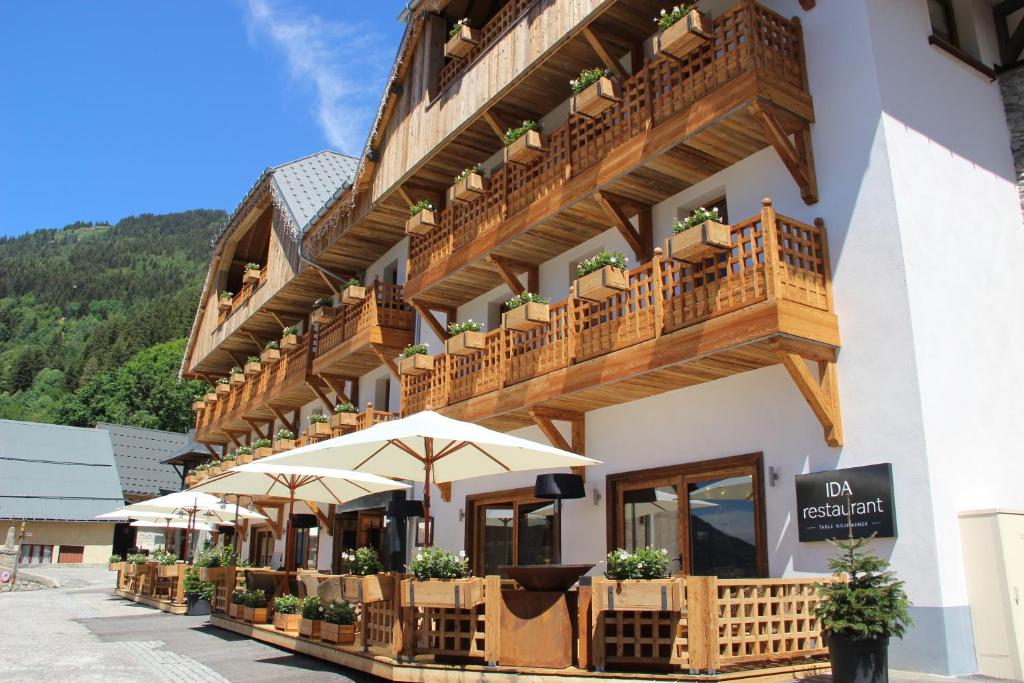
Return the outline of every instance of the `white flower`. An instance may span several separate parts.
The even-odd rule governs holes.
[[[668,554],[668,550],[663,548],[661,551],[663,555],[667,556]]]
[[[466,555],[466,554],[464,550],[460,550],[459,552],[459,556],[460,558],[464,558]]]

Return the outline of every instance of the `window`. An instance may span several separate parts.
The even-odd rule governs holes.
[[[467,497],[467,546],[474,571],[477,575],[495,574],[506,576],[499,568],[505,565],[557,564],[560,560],[560,513],[554,501],[540,500],[533,497],[531,488],[471,496]]]
[[[394,261],[383,268],[381,281],[385,284],[398,285],[398,261]]]
[[[19,564],[48,564],[52,562],[53,545],[42,545],[22,544],[20,549]]]
[[[376,380],[374,388],[374,397],[373,401],[375,410],[390,411],[391,399],[391,379],[389,377]]]
[[[311,528],[302,528],[294,530],[294,560],[296,568],[317,569],[319,531],[319,527],[313,527]]]
[[[274,547],[274,538],[271,530],[254,530],[250,546],[250,562],[257,567],[266,567],[271,565]]]
[[[692,205],[685,209],[681,208],[677,213],[677,218],[683,218],[687,217],[696,209],[702,207],[710,211],[714,209],[718,209],[722,224],[728,224],[728,209],[726,197],[724,195],[709,202],[704,202]]]
[[[761,455],[751,455],[608,476],[609,550],[619,547],[632,551],[647,546],[666,549],[673,562],[672,571],[685,574],[712,575],[727,578],[745,578],[767,576],[761,467]]]
[[[933,35],[955,46],[959,46],[954,12],[953,11],[952,0],[928,0],[928,11]]]

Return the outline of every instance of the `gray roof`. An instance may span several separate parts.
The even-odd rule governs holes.
[[[302,235],[322,210],[326,209],[341,193],[346,185],[352,182],[358,163],[356,159],[336,152],[326,150],[274,168],[272,172],[272,181],[296,225],[298,234]]]
[[[112,511],[124,505],[109,433],[102,430],[4,420],[0,420],[0,519],[27,519],[73,521],[93,520],[97,515]]]
[[[118,475],[124,495],[143,495],[148,498],[161,495],[161,491],[176,491],[181,489],[181,477],[174,468],[160,462],[181,451],[190,441],[190,436],[186,434],[104,423],[98,423],[97,428],[109,432]]]

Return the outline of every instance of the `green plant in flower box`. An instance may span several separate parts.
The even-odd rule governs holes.
[[[268,448],[272,447],[272,443],[271,439],[266,438],[262,438],[257,440],[253,443],[252,448],[256,449],[263,448]]]
[[[281,428],[274,436],[274,439],[279,441],[282,440],[295,440],[295,433],[289,430]]]
[[[279,350],[280,346],[279,342],[275,341],[270,341],[265,345],[265,350]]]
[[[253,455],[253,448],[249,446],[240,446],[236,451],[236,455]]]
[[[709,210],[703,207],[699,207],[691,212],[691,215],[683,219],[675,221],[673,225],[673,233],[678,234],[709,221],[720,223],[721,219],[717,206]]]
[[[362,287],[363,283],[357,278],[349,278],[346,282],[346,287]]]
[[[369,547],[360,547],[354,551],[342,552],[342,559],[347,573],[363,576],[371,575],[383,571],[383,567],[378,558],[375,550]]]
[[[243,374],[244,372],[243,368],[239,366],[233,366],[230,371],[231,374],[236,375]]]
[[[400,355],[404,358],[408,358],[418,354],[428,354],[428,345],[425,343],[421,343],[417,344],[411,344],[404,348]]]
[[[415,216],[425,210],[428,211],[436,211],[436,207],[430,200],[422,199],[413,204],[409,209],[410,216]]]
[[[298,326],[287,326],[282,329],[282,336],[286,336],[298,334]]]
[[[260,264],[252,262],[248,262],[250,263],[245,264],[245,270],[250,271],[257,271],[261,270]]]
[[[254,608],[258,608],[267,607],[268,601],[264,589],[246,590],[243,604],[247,607]]]
[[[652,547],[638,548],[632,553],[620,548],[608,554],[606,574],[608,578],[616,580],[643,579],[662,579],[668,577],[668,551],[664,549],[656,549]]]
[[[245,606],[246,591],[242,590],[236,590],[232,593],[231,600],[231,604]]]
[[[214,598],[216,590],[215,584],[211,582],[201,580],[197,569],[193,567],[186,570],[184,581],[184,591],[186,595],[212,602]]]
[[[335,414],[348,413],[357,413],[358,409],[355,405],[350,402],[341,402],[334,406],[333,411]]]
[[[313,304],[313,308],[315,309],[323,307],[329,307],[333,305],[333,299],[330,297],[321,297],[314,300]]]
[[[464,18],[455,22],[455,23],[449,31],[447,37],[452,38],[461,31],[463,26],[471,27],[471,23],[468,18]]]
[[[329,418],[327,416],[320,413],[314,413],[308,416],[308,420],[310,424],[314,424],[325,423],[329,422]]]
[[[232,292],[224,290],[220,292],[219,297],[220,301],[229,301],[233,298],[234,294]]]
[[[663,32],[683,19],[693,10],[697,3],[696,2],[680,3],[669,10],[662,9],[658,17],[654,21]]]
[[[247,363],[259,363],[262,361],[261,360],[260,356],[252,355],[251,355],[247,357]]]
[[[608,266],[622,270],[627,269],[628,259],[624,253],[606,250],[602,250],[601,252],[590,258],[581,261],[576,265],[577,277],[582,277]]]
[[[546,305],[550,303],[550,299],[531,292],[524,292],[515,295],[505,303],[505,309],[509,311],[528,303],[536,303]]]
[[[464,322],[454,322],[449,324],[448,329],[450,334],[454,336],[468,331],[475,332],[480,332],[483,328],[483,323],[475,322],[471,319]]]
[[[301,608],[301,604],[300,600],[297,596],[286,594],[274,598],[273,603],[274,612],[281,614],[298,614]]]
[[[595,67],[590,69],[586,69],[581,72],[578,78],[570,80],[570,86],[573,93],[578,95],[591,85],[597,82],[602,78],[611,77],[611,73],[607,70],[599,67]]]
[[[486,174],[481,164],[476,164],[462,170],[459,174],[454,177],[454,182],[457,183],[463,181],[471,175],[476,174],[482,176]]]
[[[533,120],[524,120],[521,126],[508,129],[502,138],[504,146],[508,146],[529,132],[533,131],[540,132],[542,128],[541,124]]]
[[[111,554],[108,560],[108,564],[114,564],[122,562],[123,560],[122,556],[118,554]]]
[[[301,600],[300,610],[303,618],[311,620],[323,620],[325,611],[323,605],[319,597],[315,596],[307,596]]]
[[[128,554],[126,560],[129,564],[141,565],[145,564],[148,560],[148,556],[143,553],[135,553],[133,554]]]
[[[410,568],[416,579],[420,580],[435,579],[455,579],[468,577],[472,574],[465,551],[461,551],[456,555],[446,550],[434,547],[427,547],[421,549],[410,564]]]
[[[324,615],[325,621],[331,624],[342,625],[354,625],[357,620],[357,615],[354,607],[349,601],[333,601],[325,608]]]

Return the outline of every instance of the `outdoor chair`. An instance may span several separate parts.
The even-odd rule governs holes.
[[[312,573],[303,572],[299,574],[298,594],[300,598],[318,595],[318,587],[320,583],[317,574]]]
[[[317,594],[324,605],[328,605],[334,602],[340,602],[343,600],[342,593],[342,583],[340,577],[330,577],[319,583],[317,590]]]

